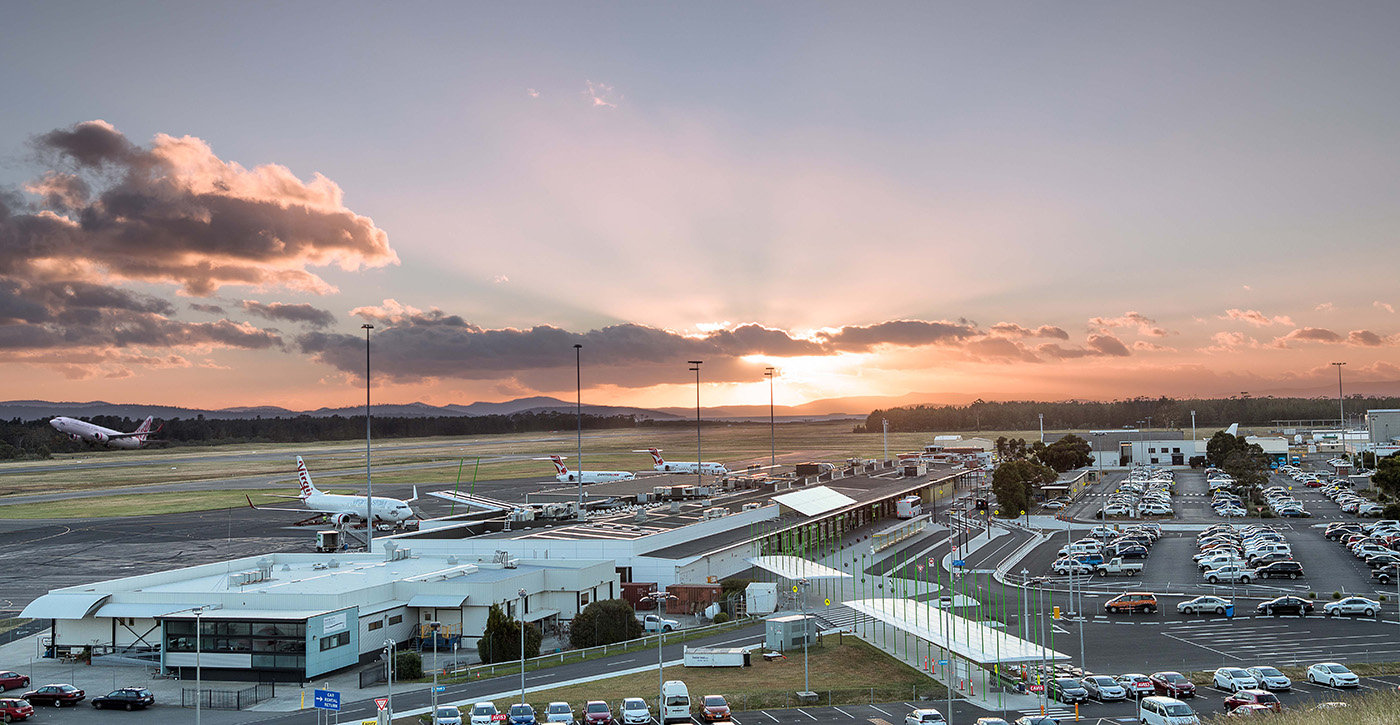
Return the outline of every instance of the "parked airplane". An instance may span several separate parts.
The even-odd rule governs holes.
[[[654,470],[662,472],[695,474],[698,468],[703,475],[722,476],[731,473],[724,464],[713,462],[667,462],[660,454],[662,449],[650,448],[649,449],[632,451],[638,453],[650,453],[654,460]]]
[[[635,478],[635,473],[623,471],[583,471],[581,483],[599,483],[615,481],[631,480]],[[549,460],[553,462],[557,471],[556,479],[561,482],[578,482],[581,474],[569,470],[567,466],[563,463],[564,457],[558,456],[550,456],[546,458],[540,458],[535,460]]]
[[[364,522],[366,515],[366,496],[330,494],[321,491],[314,486],[302,457],[298,456],[297,460],[300,485],[300,495],[295,497],[303,503],[304,509],[261,507],[253,504],[250,497],[246,497],[251,508],[260,510],[289,511],[304,513],[308,512],[327,515],[337,524]],[[408,503],[417,500],[418,496],[415,485],[413,498],[402,500],[386,497],[374,497],[371,505],[375,522],[400,522],[416,517]]]
[[[85,440],[102,444],[111,447],[126,449],[135,449],[143,447],[147,442],[147,436],[157,432],[159,427],[152,431],[153,418],[148,416],[135,432],[127,433],[107,428],[77,419],[61,416],[50,420],[51,426],[75,440]]]

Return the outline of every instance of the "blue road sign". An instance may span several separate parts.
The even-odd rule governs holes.
[[[960,567],[965,566],[965,560],[953,560],[952,565],[956,567]]]
[[[322,690],[318,689],[314,691],[314,707],[317,709],[329,710],[338,712],[341,708],[340,701],[341,692],[337,691]]]
[[[949,664],[949,660],[943,659],[941,659],[936,663],[940,666],[946,666]]]
[[[433,690],[438,693],[442,693],[446,691],[447,687],[444,685],[438,685],[434,686]]]

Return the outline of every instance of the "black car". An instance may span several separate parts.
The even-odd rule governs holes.
[[[1143,546],[1134,544],[1116,546],[1116,555],[1124,559],[1145,559],[1149,557],[1149,552],[1147,548]]]
[[[1314,609],[1313,603],[1305,599],[1294,596],[1282,596],[1260,603],[1256,608],[1256,612],[1267,615],[1274,615],[1286,613],[1295,613],[1301,616],[1311,613]]]
[[[154,704],[154,697],[150,690],[142,688],[128,687],[112,691],[105,695],[93,698],[91,702],[96,709],[123,709],[127,710],[142,709]]]
[[[1292,554],[1283,552],[1269,552],[1271,553],[1262,554],[1252,557],[1248,561],[1249,565],[1256,568],[1265,566],[1276,562],[1292,560]]]
[[[1383,566],[1374,569],[1371,576],[1383,585],[1387,585],[1395,581],[1400,571],[1400,565],[1394,564]]]
[[[85,698],[85,691],[70,684],[50,684],[26,693],[21,697],[33,705],[48,704],[58,707],[69,704],[74,704]]]
[[[1374,568],[1400,563],[1400,554],[1393,554],[1388,553],[1384,554],[1377,554],[1366,558],[1367,567]]]
[[[1360,525],[1347,523],[1348,524],[1333,524],[1328,526],[1324,535],[1326,539],[1336,541],[1346,535],[1363,533]]]
[[[1298,579],[1304,575],[1303,568],[1299,562],[1291,560],[1283,560],[1273,562],[1258,568],[1255,572],[1259,578],[1279,578]]]
[[[1047,695],[1051,698],[1065,704],[1084,702],[1089,701],[1089,693],[1078,680],[1067,678],[1050,680],[1047,686]]]

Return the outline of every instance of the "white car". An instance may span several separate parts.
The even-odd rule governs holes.
[[[1052,565],[1052,571],[1057,574],[1062,575],[1066,575],[1071,573],[1078,574],[1091,573],[1094,568],[1084,562],[1066,557],[1056,560]]]
[[[472,708],[470,718],[470,725],[492,725],[494,719],[499,713],[493,702],[487,701],[475,703]]]
[[[1117,682],[1122,686],[1129,695],[1136,698],[1151,695],[1155,692],[1155,687],[1152,681],[1147,675],[1135,673],[1127,673],[1116,678]]]
[[[1246,669],[1248,673],[1255,677],[1263,689],[1270,691],[1285,691],[1291,689],[1291,680],[1275,668],[1268,666],[1257,666]]]
[[[1204,572],[1224,566],[1231,565],[1241,566],[1246,562],[1237,554],[1231,551],[1225,552],[1214,552],[1197,560],[1199,568]]]
[[[908,714],[905,719],[905,725],[923,725],[937,723],[945,723],[946,721],[940,711],[930,708],[924,709],[917,709]]]
[[[1326,684],[1333,687],[1359,687],[1359,677],[1340,663],[1315,663],[1306,670],[1308,681],[1317,684]]]
[[[1256,678],[1245,669],[1237,668],[1223,667],[1216,670],[1213,677],[1213,685],[1217,688],[1229,692],[1236,692],[1240,690],[1258,688],[1259,684]]]
[[[1103,509],[1104,515],[1113,516],[1121,516],[1130,514],[1131,510],[1128,506],[1120,504],[1111,504]]]
[[[1253,571],[1238,565],[1231,564],[1208,570],[1204,574],[1207,581],[1213,584],[1221,582],[1237,581],[1247,585],[1255,576]]]
[[[435,711],[433,719],[433,725],[462,725],[462,719],[460,710],[457,707],[448,705],[449,706],[441,706]]]
[[[624,698],[621,706],[622,722],[626,725],[645,725],[650,722],[651,716],[647,702],[643,698]]]
[[[546,711],[545,723],[560,723],[564,725],[574,725],[574,714],[569,703],[558,701],[548,703]]]
[[[1200,596],[1182,602],[1177,605],[1178,612],[1184,614],[1194,614],[1204,612],[1212,612],[1218,614],[1225,614],[1227,609],[1232,605],[1231,600],[1214,596]]]
[[[1247,515],[1245,510],[1243,508],[1235,507],[1226,507],[1218,510],[1218,515],[1225,517],[1244,517]]]
[[[679,622],[676,620],[668,619],[655,614],[647,614],[643,620],[643,625],[644,631],[658,631],[669,632],[679,627]]]
[[[1381,607],[1378,601],[1358,596],[1350,596],[1337,601],[1328,603],[1323,607],[1324,613],[1330,616],[1354,614],[1358,614],[1370,617],[1379,612]]]

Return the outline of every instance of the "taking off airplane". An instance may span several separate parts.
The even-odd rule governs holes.
[[[261,507],[254,505],[247,496],[250,507],[260,510],[287,511],[302,513],[316,513],[328,515],[335,523],[342,524],[366,520],[366,496],[330,494],[321,491],[314,486],[302,457],[297,456],[297,467],[300,486],[300,495],[296,496],[304,505],[304,509]],[[374,497],[371,506],[375,522],[400,522],[416,517],[407,503],[418,499],[415,485],[413,498],[406,501],[387,497]]]
[[[51,420],[50,425],[60,432],[69,436],[74,440],[85,440],[102,444],[113,448],[134,449],[143,447],[147,442],[147,436],[157,432],[159,427],[152,431],[153,418],[148,416],[135,432],[127,433],[107,428],[77,419],[60,416]]]
[[[731,473],[724,464],[715,462],[668,462],[660,454],[662,449],[650,448],[645,450],[636,450],[635,453],[650,453],[654,460],[654,470],[659,472],[682,473],[695,474],[698,468],[700,473],[705,475],[722,476]]]
[[[635,478],[635,473],[624,471],[585,471],[581,473],[572,471],[563,463],[564,457],[555,455],[535,460],[549,460],[553,462],[557,471],[556,479],[561,482],[601,483],[615,481],[631,480]]]

